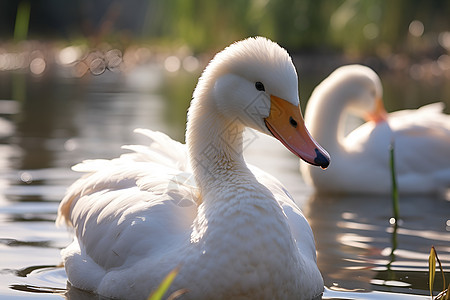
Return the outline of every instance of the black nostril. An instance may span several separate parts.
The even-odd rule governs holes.
[[[296,120],[294,120],[291,116],[289,119],[290,124],[295,128],[296,128],[298,124]]]
[[[314,159],[314,163],[324,169],[328,167],[330,162],[331,161],[316,148],[315,150],[316,154],[316,158]]]

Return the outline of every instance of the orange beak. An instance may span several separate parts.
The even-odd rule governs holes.
[[[381,98],[377,98],[375,104],[375,109],[371,112],[366,115],[366,120],[368,121],[372,121],[376,123],[379,123],[387,120],[387,113],[384,107],[383,101]]]
[[[280,141],[283,145],[300,158],[313,165],[319,166],[324,169],[327,168],[330,162],[330,156],[311,136],[305,126],[300,107],[292,104],[285,100],[272,95],[270,97],[271,103],[270,114],[265,120],[266,126],[273,136]]]

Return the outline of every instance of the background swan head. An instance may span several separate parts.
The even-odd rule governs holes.
[[[341,95],[348,100],[350,104],[348,107],[349,111],[354,114],[363,118],[368,121],[370,120],[378,122],[386,119],[386,112],[383,103],[383,88],[381,84],[380,78],[371,68],[360,65],[348,65],[338,69],[330,75],[330,79],[334,80],[336,85],[340,85],[339,92],[345,95]]]
[[[328,98],[331,96],[334,98],[339,98],[347,111],[364,119],[378,122],[386,119],[386,112],[382,101],[383,93],[382,85],[379,77],[371,68],[361,65],[347,65],[337,69],[315,89],[311,98],[316,97]],[[334,95],[326,95],[327,93]]]
[[[255,37],[234,43],[217,54],[205,69],[194,92],[188,116],[188,124],[186,136],[186,142],[191,145],[201,133],[205,136],[220,135],[222,132],[214,132],[214,128],[227,128],[232,121],[234,131],[242,131],[244,127],[250,127],[266,134],[271,135],[278,139],[292,152],[309,163],[326,168],[329,163],[329,155],[309,134],[306,128],[300,111],[298,91],[298,80],[295,68],[287,51],[274,42],[262,37]],[[209,135],[206,130],[210,131]]]

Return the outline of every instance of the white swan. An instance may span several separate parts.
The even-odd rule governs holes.
[[[442,113],[443,103],[431,104],[415,110],[405,110],[387,114],[382,103],[382,86],[379,78],[375,72],[367,67],[359,65],[350,65],[339,68],[315,88],[306,107],[305,122],[311,134],[333,156],[333,162],[326,172],[319,172],[302,163],[301,170],[306,181],[315,186],[319,192],[338,193],[356,193],[387,194],[391,193],[391,181],[389,159],[390,142],[394,140],[395,162],[399,192],[405,194],[440,194],[450,187],[450,116]],[[348,113],[354,114],[369,120],[344,137],[345,120]]]
[[[274,136],[293,152],[307,161],[325,168],[329,162],[328,154],[308,135],[300,112],[296,71],[287,52],[275,43],[259,36],[233,44],[215,56],[203,73],[195,90],[189,111],[185,146],[160,133],[144,130],[137,130],[152,139],[150,146],[126,146],[135,153],[124,154],[119,159],[88,161],[76,166],[77,170],[91,173],[73,184],[59,207],[57,222],[74,226],[76,238],[62,253],[69,281],[73,286],[109,297],[129,299],[145,299],[169,272],[179,266],[179,272],[171,286],[169,293],[181,289],[188,289],[181,299],[312,299],[320,296],[323,290],[323,280],[317,267],[314,240],[310,226],[281,184],[271,176],[255,168],[250,171],[242,156],[242,132],[246,126]]]

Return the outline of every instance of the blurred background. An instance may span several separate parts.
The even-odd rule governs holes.
[[[140,65],[151,62],[156,62],[170,72],[187,71],[198,75],[213,54],[233,42],[250,36],[261,35],[276,41],[293,55],[301,80],[306,77],[306,83],[302,91],[305,101],[316,84],[340,65],[356,62],[371,66],[375,71],[387,74],[386,81],[397,80],[402,87],[403,96],[393,91],[392,98],[406,98],[418,94],[428,101],[447,101],[450,87],[442,83],[450,80],[450,3],[445,0],[398,0],[394,1],[372,0],[343,0],[337,1],[301,0],[246,0],[240,1],[170,0],[166,1],[150,0],[103,0],[95,1],[83,0],[64,2],[53,0],[8,0],[0,2],[0,72],[17,71],[28,72],[36,78],[55,73],[56,68],[66,76],[79,77],[102,74],[106,70],[125,73]],[[415,88],[418,81],[432,87],[423,93]],[[387,110],[395,110],[405,106],[387,101]],[[410,99],[406,107],[416,108],[419,103]],[[187,88],[192,89],[195,84],[195,79]],[[0,88],[6,89],[5,83],[1,83]]]
[[[444,0],[397,0],[393,2],[378,0],[303,1],[289,0],[272,1],[268,0],[248,0],[238,1],[174,0],[163,1],[153,0],[103,0],[95,1],[83,0],[64,2],[53,0],[7,0],[0,3],[0,37],[3,41],[38,40],[44,42],[59,42],[63,44],[84,44],[95,47],[102,43],[107,42],[118,47],[125,47],[137,42],[177,45],[187,45],[197,52],[223,47],[233,41],[249,36],[262,35],[275,40],[293,52],[329,52],[357,55],[373,55],[385,58],[395,53],[405,53],[414,57],[431,57],[445,54],[449,47],[449,22],[450,4]]]
[[[327,56],[344,56],[353,59],[369,58],[379,60],[389,68],[404,69],[418,63],[425,64],[423,72],[436,76],[449,70],[450,32],[450,3],[445,0],[398,0],[394,1],[372,0],[345,0],[335,1],[305,0],[301,1],[291,0],[272,1],[268,0],[219,1],[193,0],[131,0],[127,1],[113,0],[88,1],[84,0],[65,2],[54,0],[8,0],[0,2],[0,35],[2,60],[0,70],[29,67],[22,61],[14,66],[12,62],[5,62],[5,54],[9,51],[19,53],[35,49],[46,50],[44,59],[50,63],[54,61],[53,52],[68,46],[82,47],[84,52],[116,48],[124,52],[134,45],[168,49],[186,47],[194,54],[217,51],[232,42],[250,36],[261,35],[273,39],[293,53]],[[420,65],[411,71],[411,76],[418,78],[423,76]],[[75,58],[80,59],[85,54],[81,50]]]
[[[300,78],[300,97],[303,110],[314,87],[339,66],[358,62],[372,67],[382,78],[385,105],[388,111],[411,108],[438,101],[446,103],[446,113],[450,112],[450,0],[250,0],[228,1],[190,0],[1,0],[0,5],[0,258],[0,299],[61,298],[54,295],[64,292],[67,278],[61,265],[59,250],[68,245],[72,238],[64,228],[55,229],[54,222],[58,205],[69,185],[79,177],[70,167],[84,159],[116,157],[122,153],[121,145],[149,141],[132,133],[133,128],[142,127],[163,131],[179,141],[184,141],[186,112],[199,75],[214,54],[234,41],[257,35],[268,37],[287,49],[292,56]],[[359,293],[372,291],[428,295],[427,259],[431,245],[435,245],[445,266],[450,265],[450,238],[449,201],[437,199],[400,199],[400,207],[404,222],[398,234],[390,225],[390,199],[318,198],[303,181],[298,170],[298,160],[270,138],[253,137],[248,148],[253,163],[272,173],[283,182],[305,212],[316,236],[319,263],[327,288],[356,292],[344,295],[352,299],[367,299]],[[270,162],[266,156],[277,157],[277,165]],[[373,299],[387,299],[385,294],[377,294]],[[324,296],[333,297],[329,289]]]

